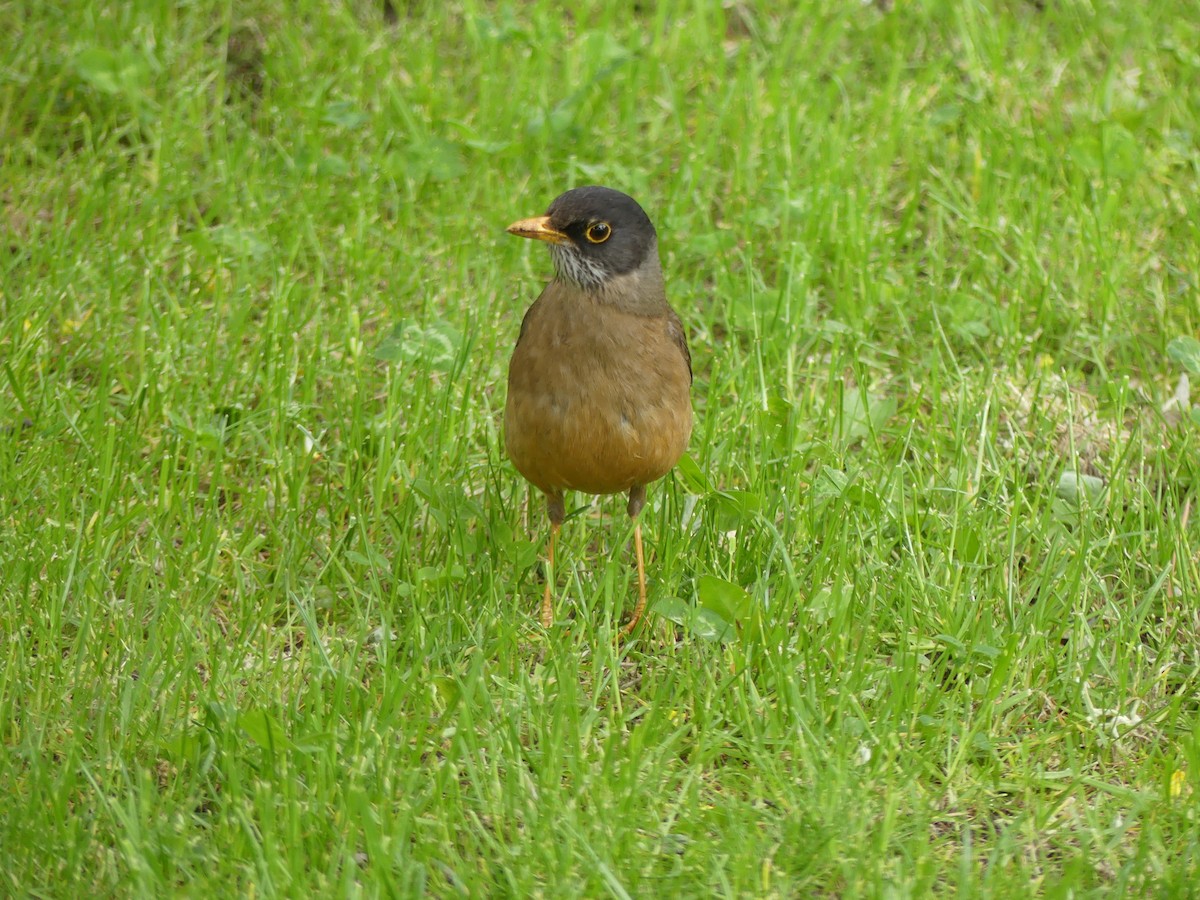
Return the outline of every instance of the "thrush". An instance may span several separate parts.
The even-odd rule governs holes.
[[[646,486],[667,474],[686,450],[692,427],[690,354],[681,320],[666,299],[655,226],[638,203],[626,194],[602,186],[576,187],[554,199],[544,215],[520,220],[507,228],[510,234],[546,242],[556,274],[525,314],[509,367],[505,422],[506,451],[519,472],[545,495],[549,519],[548,570],[541,608],[541,623],[548,628],[553,621],[554,555],[556,539],[565,515],[564,494],[569,491],[597,494],[628,493],[627,513],[633,521],[639,597],[626,631],[631,633],[643,615],[647,597],[640,513],[646,501]]]

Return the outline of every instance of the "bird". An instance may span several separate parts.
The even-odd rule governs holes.
[[[545,587],[539,616],[544,628],[553,625],[554,546],[565,515],[565,492],[574,491],[598,495],[628,493],[627,513],[633,521],[639,597],[625,633],[633,633],[648,602],[640,516],[648,485],[668,474],[686,450],[693,424],[691,357],[682,320],[667,301],[655,227],[642,207],[629,194],[593,184],[568,190],[552,201],[544,215],[522,219],[506,227],[509,234],[547,243],[556,273],[524,315],[508,371],[504,426],[506,452],[520,474],[544,495],[550,526]]]

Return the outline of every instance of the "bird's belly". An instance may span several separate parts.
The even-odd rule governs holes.
[[[692,417],[686,382],[654,397],[625,388],[611,373],[601,391],[590,377],[582,383],[559,379],[511,389],[506,410],[506,444],[509,455],[522,475],[542,490],[551,493],[567,489],[599,494],[625,492],[635,485],[647,484],[665,475],[683,454],[690,436]]]

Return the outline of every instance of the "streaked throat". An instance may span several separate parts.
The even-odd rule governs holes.
[[[556,271],[559,277],[570,281],[582,288],[589,290],[595,290],[601,287],[606,279],[605,271],[598,261],[586,257],[568,245],[551,244],[549,248]]]

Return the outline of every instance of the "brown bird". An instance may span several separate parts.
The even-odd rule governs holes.
[[[545,215],[519,221],[507,227],[510,234],[547,242],[557,274],[525,314],[510,364],[505,419],[506,450],[519,472],[545,495],[551,525],[548,554],[549,569],[541,610],[542,625],[551,625],[555,541],[565,514],[564,491],[572,490],[599,495],[628,492],[627,514],[633,519],[639,595],[627,632],[633,631],[646,606],[645,564],[638,515],[646,500],[646,486],[668,473],[687,448],[692,426],[690,355],[681,319],[667,302],[654,225],[638,203],[624,193],[604,187],[591,186],[573,189],[554,199]]]

